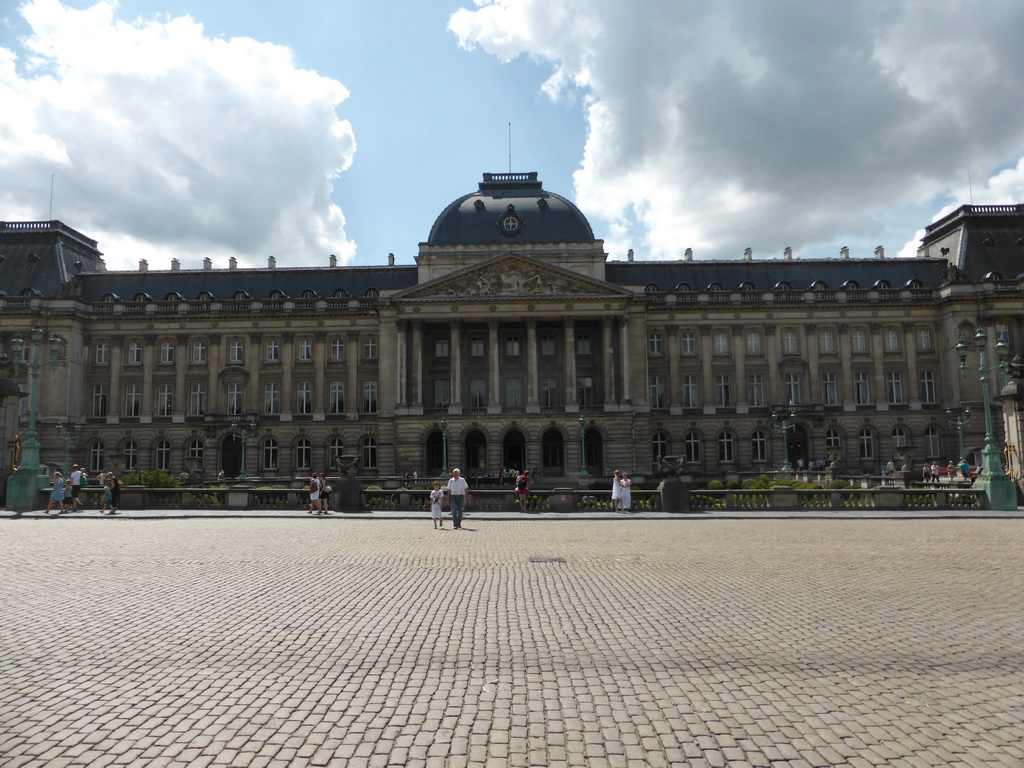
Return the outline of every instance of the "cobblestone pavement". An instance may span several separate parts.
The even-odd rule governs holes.
[[[465,531],[433,531],[428,521],[198,520],[0,520],[0,766],[488,766],[688,766],[1024,766],[1024,523],[1020,519],[905,521],[730,520],[687,524],[674,521],[468,521]]]

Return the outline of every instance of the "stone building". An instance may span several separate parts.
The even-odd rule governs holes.
[[[111,465],[239,475],[246,431],[246,475],[281,480],[334,466],[339,455],[356,454],[363,475],[436,474],[445,464],[473,475],[493,474],[505,467],[536,467],[554,482],[621,469],[650,475],[659,455],[681,455],[694,475],[758,472],[830,458],[844,471],[875,473],[894,454],[944,462],[958,457],[958,437],[945,412],[969,406],[979,415],[966,430],[967,449],[982,445],[981,396],[977,377],[961,378],[955,345],[979,325],[1017,351],[1024,341],[1024,206],[964,206],[929,227],[916,259],[890,258],[880,249],[863,259],[848,253],[821,259],[756,258],[750,250],[735,260],[640,261],[611,259],[576,205],[543,187],[535,173],[485,174],[478,188],[442,210],[412,265],[340,267],[332,256],[322,266],[259,268],[182,268],[106,271],[97,242],[58,221],[0,223],[0,345],[10,354],[10,336],[38,322],[65,340],[63,366],[40,375],[39,419],[43,462],[58,467],[65,451],[55,424],[81,423],[81,439],[72,455],[95,471]],[[3,415],[6,439],[25,427],[17,397],[10,399]]]

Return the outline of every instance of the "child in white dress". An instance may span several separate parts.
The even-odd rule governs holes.
[[[620,484],[620,502],[623,512],[627,514],[631,512],[631,481],[627,473],[622,473]]]
[[[430,506],[431,516],[435,529],[443,529],[443,521],[441,504],[444,497],[444,493],[440,487],[440,483],[435,481],[433,485],[433,489],[430,493]]]

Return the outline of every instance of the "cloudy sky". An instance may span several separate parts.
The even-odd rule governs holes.
[[[99,240],[111,268],[134,268],[141,257],[164,269],[173,255],[192,268],[208,255],[221,267],[234,255],[244,264],[261,265],[273,254],[281,267],[325,264],[332,253],[353,264],[410,263],[444,205],[475,188],[482,172],[509,170],[538,171],[547,188],[577,201],[612,258],[677,258],[690,246],[698,258],[737,258],[750,246],[759,258],[778,257],[787,245],[802,259],[835,256],[844,244],[863,257],[881,243],[890,255],[911,253],[922,226],[959,203],[1024,202],[1024,5],[1014,0],[872,0],[823,3],[816,0],[377,0],[0,0],[0,220],[59,219]]]

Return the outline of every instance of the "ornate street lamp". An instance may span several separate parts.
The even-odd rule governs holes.
[[[584,415],[579,415],[579,432],[581,447],[581,464],[579,472],[579,478],[588,478],[589,474],[586,468],[586,462],[585,427],[586,421]]]
[[[787,434],[789,430],[793,430],[797,427],[795,412],[791,411],[788,417],[781,417],[776,411],[771,414],[773,431],[783,434],[783,447],[784,463],[780,471],[788,473],[794,471],[789,461],[788,448],[788,439]]]
[[[79,438],[81,429],[81,425],[56,424],[55,428],[64,443],[64,457],[62,467],[62,472],[66,475],[68,470],[69,452],[69,448],[73,445],[77,445]]]
[[[13,372],[17,373],[19,367],[26,367],[30,378],[29,413],[29,425],[21,444],[21,460],[18,468],[10,477],[8,483],[7,507],[21,511],[30,510],[36,507],[41,478],[40,447],[36,427],[40,370],[47,365],[55,369],[61,364],[60,355],[64,341],[54,333],[48,340],[50,355],[45,361],[40,361],[39,348],[45,338],[45,333],[39,322],[35,321],[32,328],[28,332],[30,349],[29,362],[25,360],[26,343],[20,332],[16,332],[10,342],[14,354],[12,360]]]
[[[1005,371],[1008,347],[1004,341],[998,341],[995,347],[999,363],[989,368],[986,357],[987,336],[983,328],[978,327],[974,337],[974,345],[978,350],[980,364],[976,367],[967,364],[967,353],[970,346],[962,337],[957,345],[962,377],[966,380],[968,370],[975,371],[978,375],[981,386],[985,418],[985,443],[982,453],[982,472],[976,483],[985,494],[987,508],[997,510],[1013,510],[1017,509],[1016,496],[1016,488],[1003,469],[999,451],[996,446],[991,411],[991,399],[988,383],[988,372],[994,370]]]
[[[964,443],[964,428],[970,424],[971,420],[971,408],[965,408],[962,414],[957,416],[954,420],[954,413],[951,409],[947,409],[946,413],[949,427],[956,427],[958,432],[959,448],[959,457],[958,466],[966,463]]]
[[[247,440],[256,436],[257,432],[257,423],[252,419],[247,429],[240,427],[236,421],[233,421],[230,427],[232,435],[242,443],[240,472],[237,478],[239,481],[248,482],[248,478],[245,471],[246,463],[246,450]]]
[[[443,460],[442,477],[447,478],[449,473],[448,464],[448,448],[447,444],[448,440],[447,422],[445,417],[442,417],[440,424],[441,424],[441,433],[443,445]]]

